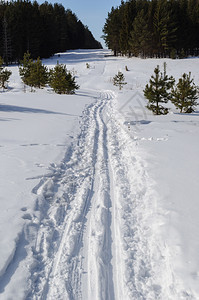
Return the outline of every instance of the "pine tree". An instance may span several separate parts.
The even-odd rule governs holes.
[[[137,56],[141,54],[142,57],[146,57],[148,52],[149,52],[150,46],[151,36],[150,32],[148,28],[147,19],[144,14],[144,10],[141,10],[137,15],[133,22],[133,30],[131,31],[129,45],[130,43],[130,48],[133,55]]]
[[[175,81],[173,77],[168,77],[168,75],[166,75],[166,64],[164,64],[164,74],[160,72],[159,66],[157,66],[154,70],[155,75],[152,75],[150,80],[150,84],[147,84],[144,91],[144,95],[148,100],[149,101],[147,107],[150,110],[156,115],[167,114],[169,109],[164,107],[160,104],[165,103],[167,103],[170,99],[170,95],[169,91],[172,87]]]
[[[48,71],[46,66],[44,66],[39,58],[35,61],[33,61],[30,57],[30,53],[28,52],[24,54],[24,58],[22,62],[21,60],[21,65],[19,68],[19,72],[22,79],[25,84],[30,86],[33,87],[40,88],[45,86],[48,82]]]
[[[10,35],[9,35],[7,27],[8,27],[7,21],[5,16],[4,15],[3,24],[3,45],[4,43],[3,51],[3,55],[5,64],[8,65],[8,61],[9,62],[11,61],[12,53],[11,46],[11,42]]]
[[[114,51],[114,55],[116,56],[120,50],[119,39],[121,27],[121,16],[120,12],[118,8],[114,9],[112,6],[112,9],[110,13],[108,15],[108,19],[107,17],[106,22],[103,29],[103,33],[104,33],[103,37],[108,48],[113,50]]]
[[[0,88],[2,88],[6,89],[7,87],[6,88],[6,83],[8,83],[8,81],[12,73],[12,72],[6,69],[4,69],[3,65],[3,61],[1,57],[0,58]]]
[[[29,82],[30,74],[31,70],[31,66],[33,61],[30,57],[30,53],[28,52],[27,51],[24,55],[23,60],[20,61],[19,73],[23,82],[25,83],[23,84],[30,85]]]
[[[122,72],[118,71],[118,75],[117,73],[113,78],[113,83],[115,86],[119,86],[119,90],[120,90],[124,87],[122,86],[127,84],[125,81],[125,80],[124,76]]]
[[[130,8],[131,4],[128,2],[125,3],[125,5],[123,1],[123,5],[121,2],[121,25],[119,39],[119,47],[121,51],[121,53],[125,55],[129,54],[129,41],[130,33],[132,25],[132,19],[130,13]]]
[[[48,70],[46,66],[42,65],[42,63],[40,59],[38,58],[36,61],[32,62],[30,68],[30,72],[28,80],[29,85],[33,87],[40,88],[45,86],[48,82]]]
[[[171,99],[172,103],[176,106],[176,108],[180,110],[180,113],[184,112],[185,113],[190,113],[194,111],[197,104],[198,95],[197,88],[191,78],[191,73],[188,75],[184,73],[180,79],[176,87],[172,89],[171,95]]]
[[[65,9],[61,4],[51,4],[46,1],[40,5],[35,1],[23,0],[14,1],[0,1],[0,54],[4,59],[5,63],[20,61],[23,57],[24,53],[28,51],[31,53],[33,59],[36,59],[38,56],[47,58],[55,53],[65,51],[68,49],[91,48],[95,49],[101,47],[100,43],[96,41],[91,32],[81,22],[73,12]]]
[[[77,89],[80,87],[76,84],[75,79],[69,71],[67,71],[66,66],[61,64],[57,64],[54,68],[55,69],[50,70],[49,85],[50,83],[50,85],[56,93],[61,94],[74,94],[76,89]]]

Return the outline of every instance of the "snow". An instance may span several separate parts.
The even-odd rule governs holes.
[[[181,114],[169,103],[170,113],[165,116],[154,116],[146,108],[147,101],[143,96],[143,90],[157,64],[162,69],[165,60],[167,64],[167,73],[178,79],[182,74],[191,72],[197,85],[199,81],[199,58],[192,58],[180,60],[113,57],[108,50],[76,50],[61,53],[43,61],[50,68],[58,62],[65,64],[73,72],[80,87],[75,95],[56,95],[48,88],[32,92],[21,83],[17,66],[8,67],[13,71],[8,90],[0,92],[0,161],[1,165],[0,200],[0,299],[64,299],[112,300],[145,299],[177,300],[199,299],[199,260],[198,256],[199,244],[198,230],[199,226],[198,182],[199,168],[198,154],[199,142],[199,112],[188,114]],[[111,79],[119,71],[123,72],[127,83],[121,91],[111,83]],[[85,67],[87,62],[91,68]]]

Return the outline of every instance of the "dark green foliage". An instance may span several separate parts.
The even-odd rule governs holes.
[[[113,50],[115,57],[120,51],[120,46],[119,42],[120,32],[121,20],[121,16],[120,12],[118,8],[114,9],[112,6],[112,9],[110,13],[108,15],[108,19],[107,17],[106,22],[103,29],[104,35],[103,37],[105,41],[108,48]]]
[[[181,59],[185,58],[186,56],[184,49],[183,48],[180,52],[179,57]]]
[[[130,52],[135,56],[141,55],[142,57],[146,57],[148,52],[150,48],[150,44],[151,38],[150,33],[147,22],[147,19],[144,13],[144,10],[141,10],[138,14],[134,20],[133,24],[133,28],[130,34],[130,38],[129,42],[130,46]]]
[[[38,57],[36,61],[34,61],[31,59],[30,58],[30,54],[25,52],[23,61],[21,61],[21,65],[19,68],[19,72],[22,79],[25,84],[31,86],[31,87],[40,88],[45,86],[48,82],[48,70],[46,66],[44,66],[39,58]]]
[[[77,89],[80,87],[76,84],[75,79],[69,71],[67,71],[66,66],[61,64],[57,64],[54,69],[50,70],[50,74],[49,83],[50,85],[56,93],[61,94],[74,94],[76,89]]]
[[[29,79],[31,70],[31,66],[33,61],[30,57],[30,53],[28,52],[26,53],[25,53],[22,61],[20,61],[19,73],[23,82],[25,83],[23,84],[29,85]]]
[[[176,108],[180,110],[180,112],[189,113],[195,111],[195,107],[197,106],[197,102],[198,96],[197,88],[191,78],[191,73],[188,75],[184,73],[181,78],[180,78],[178,83],[175,88],[172,89],[171,98],[172,103],[176,106]]]
[[[48,70],[46,66],[42,65],[42,63],[40,59],[38,58],[36,61],[32,62],[30,72],[29,81],[29,85],[33,87],[41,88],[45,86],[48,82]]]
[[[172,59],[176,59],[177,57],[177,53],[176,49],[172,49],[170,53],[170,58]]]
[[[28,51],[31,53],[33,59],[40,57],[48,57],[57,52],[62,52],[69,49],[86,48],[101,48],[101,44],[95,40],[92,34],[86,26],[84,26],[74,13],[70,10],[66,10],[62,5],[57,3],[53,5],[46,2],[40,5],[36,1],[32,2],[28,0],[21,0],[17,1],[10,1],[8,2],[0,1],[0,54],[6,63],[22,60],[24,54]]]
[[[3,61],[1,57],[0,58],[0,88],[4,88],[5,89],[7,88],[6,83],[8,83],[8,81],[12,73],[12,72],[8,70],[3,67]]]
[[[119,86],[119,90],[120,90],[124,87],[122,86],[127,84],[125,81],[124,74],[122,72],[118,71],[118,75],[117,73],[113,78],[113,83],[115,86]]]
[[[189,55],[199,55],[199,0],[131,0],[126,2],[122,1],[120,7],[112,8],[107,18],[103,29],[104,35],[104,39],[108,47],[114,51],[115,55],[119,54],[138,55],[145,57],[170,57],[170,55],[177,57],[186,57]],[[175,56],[173,49],[176,51]]]
[[[173,86],[175,81],[173,77],[168,77],[168,75],[166,75],[166,63],[164,66],[164,73],[160,72],[159,66],[157,66],[154,70],[155,75],[152,75],[150,80],[150,84],[147,84],[144,91],[144,96],[148,99],[148,103],[147,108],[153,112],[153,114],[157,115],[166,114],[168,113],[168,108],[166,108],[161,104],[163,103],[167,103],[170,99],[170,95],[169,91]]]

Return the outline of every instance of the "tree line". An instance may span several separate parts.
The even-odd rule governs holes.
[[[126,2],[121,1],[121,5],[115,8],[113,6],[109,13],[103,29],[105,42],[109,49],[113,50],[115,55],[121,54],[123,55],[147,57],[160,57],[183,58],[190,55],[195,56],[199,55],[199,0],[130,0]]]
[[[88,27],[83,25],[82,23],[72,11],[68,9],[66,10],[62,5],[57,3],[53,5],[47,2],[40,5],[35,1],[32,3],[28,0],[22,0],[5,2],[1,0],[0,3],[0,55],[6,64],[13,62],[19,62],[19,60],[23,58],[24,53],[30,52],[33,59],[38,57],[47,58],[58,52],[63,52],[69,49],[76,49],[80,48],[85,49],[93,49],[102,48],[101,44],[94,38]]]

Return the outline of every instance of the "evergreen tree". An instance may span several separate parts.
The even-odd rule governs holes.
[[[173,19],[170,8],[169,3],[167,0],[159,0],[156,5],[156,9],[154,13],[153,21],[154,29],[154,48],[156,44],[156,54],[159,56],[165,56],[168,52],[168,50],[173,48],[174,42],[176,39],[176,32],[177,28]]]
[[[31,63],[30,69],[30,73],[28,81],[30,86],[40,88],[45,86],[48,82],[48,70],[46,66],[42,65],[42,63],[40,59],[38,58],[37,60]]]
[[[43,87],[47,84],[48,80],[48,71],[46,66],[44,66],[39,58],[35,61],[34,62],[31,58],[30,60],[30,52],[29,54],[28,52],[24,54],[24,58],[22,62],[21,60],[21,65],[19,69],[19,72],[22,79],[25,84],[30,86],[33,87],[39,88]]]
[[[23,82],[25,83],[23,84],[29,85],[29,81],[31,70],[31,66],[33,61],[30,57],[30,53],[28,52],[24,54],[23,60],[20,61],[19,73]]]
[[[126,55],[128,54],[129,56],[129,49],[130,49],[129,45],[129,41],[130,33],[132,26],[132,20],[130,8],[131,8],[131,4],[128,2],[125,3],[125,5],[122,1],[121,8],[121,24],[119,40],[119,47],[121,51],[122,54]]]
[[[155,75],[152,75],[150,80],[150,84],[147,84],[144,91],[144,95],[148,100],[149,101],[147,107],[150,110],[156,115],[167,114],[168,112],[168,108],[166,108],[161,104],[163,103],[167,103],[170,99],[170,94],[169,92],[173,85],[174,85],[174,81],[175,81],[173,77],[168,77],[168,75],[166,75],[166,65],[164,65],[164,74],[160,72],[159,66],[157,66],[154,70]]]
[[[184,112],[185,113],[190,113],[194,111],[197,104],[198,95],[197,88],[191,78],[191,73],[188,75],[184,73],[181,78],[180,78],[178,83],[175,88],[172,89],[171,95],[171,99],[172,103],[176,106],[176,108],[180,110],[180,113]]]
[[[0,56],[0,88],[2,88],[6,89],[7,87],[6,88],[6,83],[8,83],[8,81],[12,73],[12,72],[6,69],[4,69],[3,64],[3,60]]]
[[[131,53],[136,56],[141,55],[142,57],[146,57],[148,52],[149,52],[150,46],[151,36],[150,32],[148,28],[147,20],[144,14],[144,10],[142,9],[137,15],[133,23],[133,30],[131,31],[130,40],[129,42],[130,46]]]
[[[127,84],[125,81],[124,74],[122,72],[118,71],[118,75],[117,73],[113,78],[113,83],[115,86],[119,86],[119,90],[120,90],[124,87],[122,86]]]
[[[11,41],[8,31],[7,27],[8,27],[7,21],[5,16],[4,15],[3,24],[3,57],[6,65],[8,65],[9,62],[11,62],[12,52],[11,45]]]
[[[20,0],[16,1],[0,1],[0,54],[6,63],[18,61],[22,59],[25,52],[30,52],[34,60],[38,57],[48,57],[58,52],[62,52],[68,49],[89,48],[102,48],[101,44],[95,40],[91,32],[81,22],[73,12],[66,9],[60,4],[55,3],[54,5],[46,2],[40,5],[35,1],[31,2],[30,0]]]
[[[66,66],[61,64],[57,64],[54,68],[55,69],[50,70],[50,74],[49,83],[50,85],[56,93],[61,94],[74,94],[76,89],[77,89],[80,87],[76,84],[75,79],[69,71],[67,71]]]
[[[121,17],[120,12],[118,8],[114,9],[112,6],[112,9],[110,13],[108,15],[108,19],[107,17],[106,22],[103,29],[104,34],[103,37],[108,48],[113,50],[114,51],[114,55],[116,56],[120,50],[119,38],[120,34],[121,26]]]
[[[176,49],[173,48],[170,53],[170,58],[172,59],[176,59],[177,58],[177,54]]]

